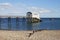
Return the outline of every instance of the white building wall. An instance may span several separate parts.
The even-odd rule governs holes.
[[[32,18],[36,18],[40,19],[39,13],[32,13]]]

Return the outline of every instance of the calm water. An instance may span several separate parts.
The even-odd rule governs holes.
[[[38,30],[42,29],[45,30],[43,29],[48,30],[60,30],[60,18],[41,18],[42,22],[35,23],[31,23],[27,22],[25,18],[17,18],[19,19],[13,18],[10,19],[6,18],[0,18],[0,30]]]

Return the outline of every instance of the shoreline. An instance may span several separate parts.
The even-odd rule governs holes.
[[[31,33],[34,31],[12,31],[8,30],[10,31],[6,30],[8,31],[4,30],[0,30],[0,40],[60,40],[60,30],[44,30],[35,32],[34,34],[29,37],[28,38],[30,32]]]

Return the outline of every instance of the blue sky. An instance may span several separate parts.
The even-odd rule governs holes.
[[[29,11],[33,12],[31,13],[36,12],[40,14],[40,17],[60,17],[60,0],[0,0],[0,15],[15,15],[22,16],[26,16],[26,13]]]

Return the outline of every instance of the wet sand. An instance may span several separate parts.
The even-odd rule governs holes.
[[[60,30],[45,30],[34,32],[34,33],[31,31],[12,31],[0,30],[0,40],[60,40]],[[30,37],[28,37],[29,35],[29,33],[33,33]]]

